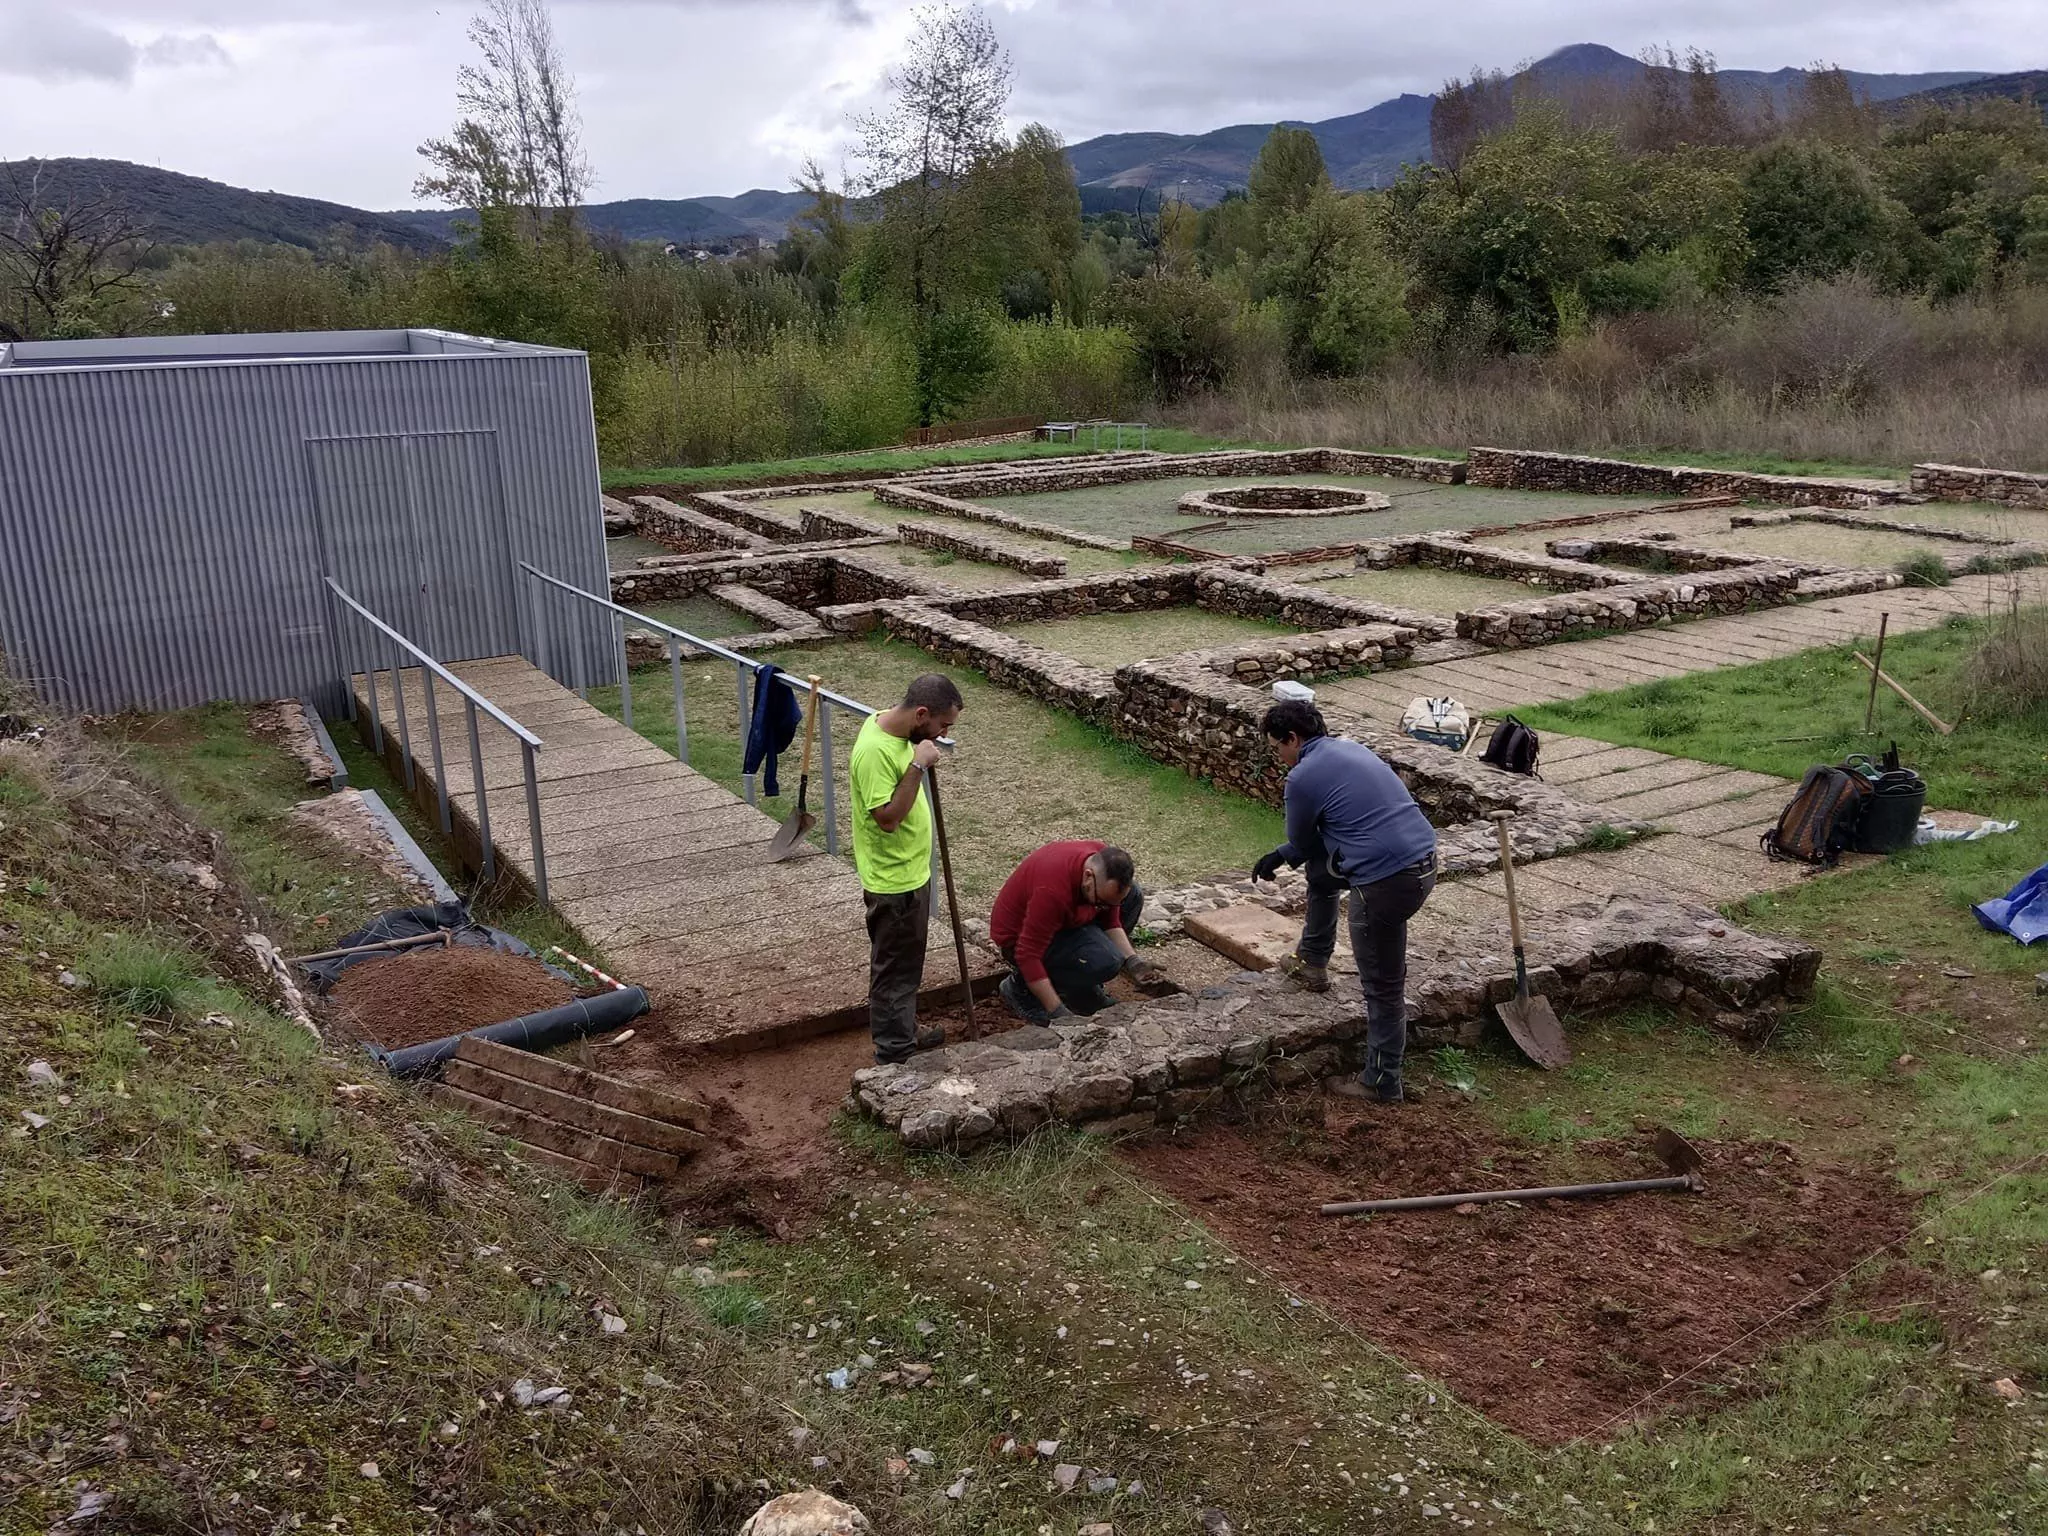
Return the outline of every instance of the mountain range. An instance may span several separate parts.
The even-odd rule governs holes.
[[[41,161],[37,167],[53,203],[103,189],[125,200],[165,243],[255,239],[319,248],[335,238],[426,251],[446,247],[461,213],[442,209],[372,212],[314,199],[234,188],[193,176],[118,161],[69,159]],[[1242,187],[1273,123],[1253,123],[1190,134],[1135,132],[1098,136],[1069,147],[1085,211],[1096,212],[1169,196],[1205,206]],[[715,245],[753,237],[777,241],[809,203],[807,193],[756,189],[734,196],[626,200],[589,205],[584,211],[587,228],[627,239]],[[1336,184],[1350,189],[1387,185],[1404,165],[1428,161],[1431,97],[1407,92],[1357,113],[1309,123]],[[2048,70],[2003,74],[1951,71],[1914,74],[1847,74],[1857,94],[1876,102],[1903,104],[1924,100],[1942,104],[2004,96],[2048,105]],[[1599,44],[1577,44],[1559,50],[1517,72],[1516,79],[1551,95],[1634,86],[1652,66]],[[1732,105],[1786,107],[1804,71],[1790,68],[1774,71],[1720,70],[1718,80]]]

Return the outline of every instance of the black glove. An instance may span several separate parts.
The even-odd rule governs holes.
[[[1142,983],[1152,980],[1161,974],[1161,967],[1147,956],[1134,954],[1123,960],[1120,968],[1125,976],[1137,983]]]
[[[1046,1016],[1048,1022],[1058,1022],[1072,1019],[1075,1015],[1062,1003],[1049,1011]]]
[[[1255,880],[1270,882],[1276,880],[1279,869],[1283,866],[1298,867],[1302,860],[1290,844],[1283,844],[1260,859],[1253,868],[1252,875]]]

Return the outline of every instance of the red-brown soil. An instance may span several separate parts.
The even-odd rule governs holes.
[[[1281,1104],[1258,1126],[1215,1126],[1130,1147],[1126,1158],[1147,1180],[1180,1199],[1229,1244],[1507,1427],[1544,1444],[1613,1431],[1629,1412],[1662,1413],[1694,1392],[1739,1383],[1744,1367],[1816,1317],[1833,1292],[1811,1293],[1908,1230],[1912,1202],[1884,1175],[1803,1159],[1783,1142],[1704,1142],[1706,1192],[1512,1204],[1334,1220],[1317,1215],[1323,1201],[1654,1176],[1663,1173],[1645,1137],[1543,1149],[1505,1139],[1466,1103],[1436,1101],[1389,1110],[1305,1095]],[[1860,1272],[1850,1289],[1865,1304],[1916,1283],[1915,1298],[1930,1295],[1923,1277],[1881,1261]],[[1643,1398],[1725,1349],[1726,1353],[1646,1404]]]
[[[433,946],[352,965],[344,971],[329,996],[343,1023],[359,1038],[392,1050],[429,1041],[571,1002],[572,989],[535,959],[477,946]]]
[[[707,1104],[712,1109],[714,1150],[700,1154],[667,1193],[669,1207],[700,1222],[739,1222],[785,1238],[806,1228],[859,1167],[829,1127],[850,1091],[852,1073],[873,1061],[872,1041],[865,1028],[837,1032],[775,1050],[726,1055],[671,1042],[657,1012],[636,1022],[634,1038],[619,1047],[592,1045],[587,1065],[607,1073],[660,1086]],[[976,1003],[976,1029],[970,1033],[959,1008],[920,1011],[920,1025],[941,1027],[954,1042],[1013,1028],[1019,1022],[994,998]]]

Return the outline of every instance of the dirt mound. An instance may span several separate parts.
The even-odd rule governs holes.
[[[573,990],[535,959],[477,946],[431,946],[349,967],[329,996],[344,1025],[358,1038],[392,1049],[427,1042],[571,1002]]]
[[[713,1112],[712,1143],[663,1194],[667,1208],[700,1224],[744,1224],[780,1238],[809,1230],[859,1164],[830,1126],[848,1096],[853,1072],[873,1061],[873,1044],[865,1028],[829,1034],[770,1051],[725,1055],[676,1044],[667,1036],[659,1011],[636,1022],[634,1039],[603,1051],[593,1064],[610,1074],[664,1088],[707,1104]],[[968,1031],[959,1008],[920,1010],[920,1025],[942,1027],[951,1041],[979,1038],[1017,1026],[1018,1020],[995,998],[976,1003],[976,1030]]]
[[[1808,1294],[1910,1227],[1912,1201],[1881,1173],[1806,1163],[1782,1142],[1701,1142],[1707,1191],[1699,1196],[1648,1194],[1601,1200],[1505,1204],[1337,1221],[1316,1214],[1322,1201],[1653,1176],[1661,1172],[1647,1138],[1544,1149],[1504,1139],[1467,1104],[1435,1101],[1391,1111],[1303,1097],[1260,1126],[1218,1126],[1129,1148],[1126,1159],[1148,1180],[1181,1199],[1228,1243],[1506,1426],[1542,1444],[1620,1428],[1609,1421],[1720,1350],[1728,1352],[1647,1407],[1661,1413],[1704,1389],[1729,1387],[1752,1361],[1815,1319],[1830,1297]],[[1857,1280],[1865,1302],[1892,1287],[1876,1265]]]

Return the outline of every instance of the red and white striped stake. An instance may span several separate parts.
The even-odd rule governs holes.
[[[594,977],[614,990],[627,990],[627,985],[557,945],[551,945],[545,953],[559,956]]]

